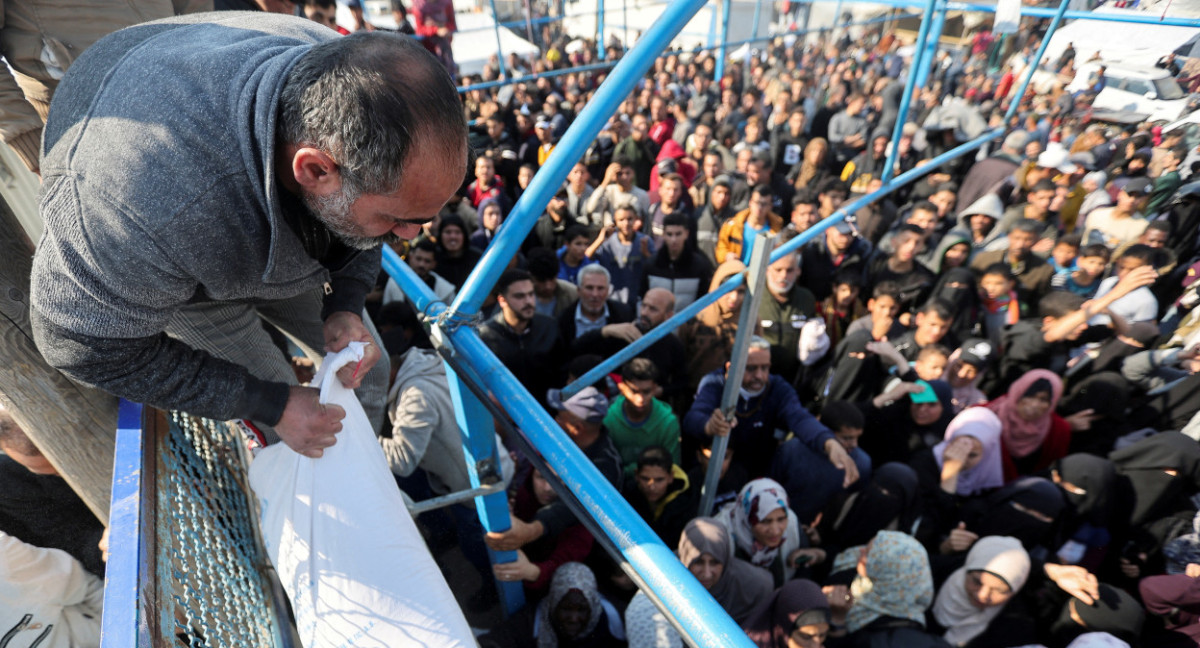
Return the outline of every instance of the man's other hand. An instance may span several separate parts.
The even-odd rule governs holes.
[[[299,454],[312,458],[322,457],[324,449],[336,444],[336,434],[342,430],[342,420],[345,415],[344,409],[336,404],[323,405],[319,403],[319,390],[312,388],[294,386],[290,388],[289,398],[282,417],[275,426],[275,430],[286,445]]]
[[[346,311],[332,313],[325,321],[323,327],[326,352],[340,352],[352,341],[366,342],[363,359],[358,363],[346,365],[336,373],[343,386],[353,390],[360,386],[365,375],[381,357],[381,352],[359,315]]]
[[[859,479],[859,473],[856,464],[842,445],[835,439],[828,439],[825,444],[825,448],[828,458],[835,468],[844,471],[844,477],[843,488],[847,488]]]

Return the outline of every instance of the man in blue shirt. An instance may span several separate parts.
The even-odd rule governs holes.
[[[743,464],[752,479],[766,476],[779,442],[790,432],[814,452],[826,456],[835,468],[844,471],[844,485],[848,486],[858,480],[858,468],[836,436],[802,406],[794,389],[781,377],[770,373],[770,343],[757,335],[751,339],[734,421],[727,420],[719,408],[728,370],[709,373],[700,383],[694,403],[683,419],[683,433],[698,442],[707,437],[730,435],[729,446],[735,449],[735,462]]]

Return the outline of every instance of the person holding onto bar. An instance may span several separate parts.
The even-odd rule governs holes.
[[[770,343],[755,335],[750,341],[743,378],[734,419],[727,419],[719,408],[729,366],[711,373],[701,382],[694,403],[683,420],[683,432],[694,440],[725,435],[730,435],[730,446],[736,449],[735,461],[744,465],[751,478],[766,476],[778,444],[791,434],[799,438],[813,451],[826,456],[833,465],[844,473],[843,480],[847,486],[858,479],[858,468],[833,433],[808,412],[801,404],[794,389],[781,377],[770,373],[771,363]]]

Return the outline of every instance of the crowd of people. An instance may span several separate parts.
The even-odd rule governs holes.
[[[978,29],[957,54],[941,55],[893,142],[907,61],[890,27],[837,32],[828,39],[775,39],[714,78],[715,59],[703,50],[662,56],[571,170],[497,283],[478,329],[483,340],[703,585],[759,646],[1020,646],[1197,645],[1200,559],[1194,526],[1200,482],[1196,321],[1197,201],[1182,185],[1197,169],[1178,135],[1146,123],[1125,127],[1087,121],[1087,94],[1068,94],[1073,60],[1045,61],[1059,80],[1050,93],[1013,96],[1047,25],[1027,19],[1022,33],[1001,37]],[[396,248],[441,300],[450,301],[603,77],[603,72],[539,74],[595,61],[593,49],[567,51],[565,36],[551,37],[541,59],[507,61],[507,71],[535,75],[506,86],[471,87],[500,77],[495,60],[480,76],[460,79],[476,157],[462,189],[416,241]],[[560,500],[542,474],[516,450],[512,530],[483,537],[486,547],[518,551],[518,561],[493,567],[493,579],[523,581],[530,603],[482,638],[483,645],[670,646],[681,640]],[[733,420],[719,410],[745,289],[731,291],[605,378],[564,400],[558,390],[746,268],[755,244],[784,244],[880,184],[890,158],[896,176],[999,125],[1005,136],[850,214],[770,267]],[[429,354],[416,316],[396,286],[381,275],[377,320],[393,355]],[[696,517],[712,441],[718,434],[730,437],[711,517]],[[458,515],[460,544],[478,545],[478,529]],[[1002,118],[1011,101],[1019,104],[1012,122]]]
[[[1026,18],[1020,33],[998,36],[978,27],[956,52],[941,52],[893,141],[908,59],[892,26],[837,30],[827,37],[775,38],[715,76],[716,60],[704,49],[663,55],[571,169],[486,301],[478,335],[654,532],[758,646],[1197,646],[1200,638],[1200,341],[1200,199],[1194,185],[1197,153],[1157,123],[1123,127],[1087,121],[1088,91],[1069,93],[1074,60],[1032,61],[1047,23]],[[682,641],[655,606],[614,563],[501,421],[495,429],[502,463],[480,478],[508,484],[512,527],[485,534],[472,507],[456,505],[422,518],[434,544],[453,537],[481,583],[462,597],[467,614],[496,605],[496,582],[522,582],[528,602],[520,612],[480,632],[482,646],[680,646]],[[472,155],[461,187],[413,239],[391,243],[440,300],[450,303],[606,72],[540,73],[596,62],[596,43],[573,49],[553,24],[542,31],[540,57],[505,61],[513,84],[471,87],[500,77],[499,61],[458,82]],[[386,417],[376,411],[381,445],[401,488],[415,500],[471,487],[445,369],[404,292],[382,272],[365,303],[384,347]],[[36,546],[71,587],[53,594],[93,636],[103,564],[97,542],[102,530],[11,417],[0,410],[0,535],[9,568]],[[770,265],[746,358],[731,358],[746,289],[732,290],[600,381],[565,397],[561,388],[742,272],[756,245],[783,245],[893,178],[997,126],[1005,136],[865,206]],[[144,399],[223,418],[265,419],[292,448],[319,458],[326,437],[303,446],[285,418],[300,397],[213,364],[225,373],[192,390],[139,373]],[[55,360],[116,393],[128,386],[81,350],[118,357],[135,342],[45,315],[72,301],[41,296],[34,318],[41,331],[72,343],[42,346]],[[393,2],[398,27],[414,32],[451,75],[452,5],[427,1],[412,10]],[[345,274],[374,272],[360,254],[349,269],[328,239],[303,241],[303,252],[334,271],[334,287],[324,284],[326,322],[359,306]],[[697,515],[714,437],[728,436],[711,515]],[[1049,91],[1014,97],[1022,71],[1039,62],[1055,73]],[[746,365],[733,417],[719,409],[732,361]],[[304,165],[336,164],[292,149],[297,182],[323,187]],[[320,230],[340,195],[318,197],[315,219],[286,225]],[[335,28],[329,1],[315,0],[293,11]],[[458,149],[445,115],[420,114],[430,133],[448,133],[443,152]],[[178,363],[156,362],[165,370],[209,361],[171,346]],[[252,274],[232,265],[200,271],[232,281]],[[170,328],[172,337],[214,353],[199,336]],[[246,190],[278,202],[291,185]],[[516,551],[517,560],[491,566],[488,551]],[[447,152],[429,164],[447,174],[458,162]],[[360,10],[342,32],[370,29]],[[616,41],[602,44],[610,61],[625,53]],[[137,343],[158,335],[139,319]],[[22,158],[37,172],[43,159],[30,149]],[[1183,66],[1166,56],[1163,66],[1184,79]],[[438,176],[429,195],[457,181]],[[15,631],[41,642],[21,618]],[[279,111],[284,123],[306,111]]]

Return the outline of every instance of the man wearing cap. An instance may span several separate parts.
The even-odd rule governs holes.
[[[620,454],[602,423],[609,409],[609,400],[594,387],[589,385],[570,398],[564,400],[559,390],[555,389],[544,392],[550,409],[556,412],[555,420],[567,435],[610,483],[620,492],[623,476]],[[533,521],[525,522],[514,516],[509,531],[488,533],[484,541],[492,550],[516,550],[543,537],[553,538],[577,521],[565,503],[560,499],[539,509]]]
[[[1146,228],[1147,222],[1140,212],[1147,203],[1152,190],[1151,182],[1143,176],[1129,180],[1118,194],[1116,204],[1111,207],[1094,209],[1087,217],[1083,239],[1085,243],[1098,242],[1114,248],[1126,242],[1136,240]]]
[[[844,273],[856,273],[861,279],[865,279],[866,262],[872,251],[871,243],[859,236],[853,224],[844,220],[831,227],[826,229],[823,235],[811,241],[802,248],[800,282],[813,294],[817,301],[823,300],[831,294],[835,274]]]
[[[752,479],[767,475],[776,447],[791,432],[814,452],[827,456],[833,465],[844,472],[844,485],[853,484],[858,478],[857,467],[835,436],[802,406],[794,389],[780,376],[771,374],[771,344],[762,338],[755,335],[750,342],[734,421],[727,420],[719,408],[730,364],[705,376],[699,385],[694,403],[685,416],[682,427],[685,436],[700,445],[705,437],[730,435],[729,445],[735,450],[734,462],[743,465]]]

